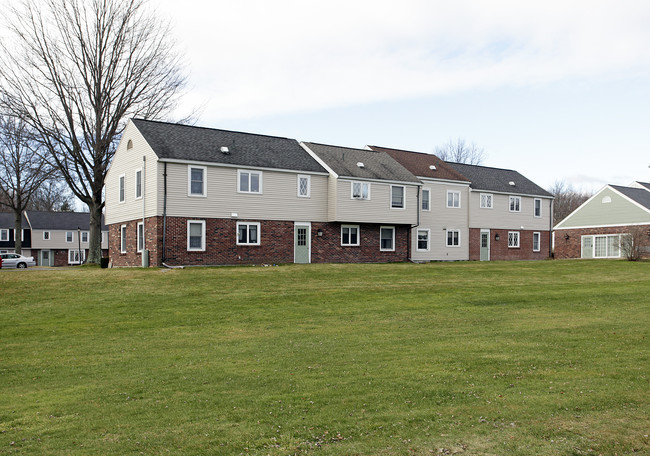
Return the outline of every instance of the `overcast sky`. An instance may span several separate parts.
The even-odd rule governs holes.
[[[181,111],[202,106],[197,125],[291,137],[301,140],[356,147],[369,144],[431,152],[437,146],[459,136],[486,149],[486,165],[516,169],[545,188],[560,178],[578,187],[594,191],[606,183],[628,184],[634,180],[650,180],[650,1],[584,1],[381,1],[240,0],[236,1],[160,0],[150,3],[161,17],[172,20],[179,49],[185,54],[191,87]]]

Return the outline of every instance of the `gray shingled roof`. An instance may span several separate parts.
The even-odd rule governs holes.
[[[346,177],[420,183],[419,179],[386,153],[369,150],[349,148],[306,142],[304,144],[312,151],[339,176]],[[359,162],[364,163],[363,167],[357,166]]]
[[[138,119],[131,120],[160,159],[173,159],[187,161],[216,163],[247,167],[256,167],[282,169],[311,172],[327,172],[293,139],[214,129]],[[221,152],[221,147],[228,147],[229,155]]]
[[[516,194],[552,197],[554,196],[516,171],[512,170],[465,164],[450,162],[446,162],[471,181],[470,187],[473,189]],[[510,182],[515,182],[514,186],[509,185]]]
[[[32,229],[45,230],[76,230],[78,226],[83,230],[88,230],[90,225],[90,214],[78,212],[56,212],[34,211],[27,211],[27,215]],[[102,231],[109,230],[104,223],[104,218],[102,215]]]
[[[644,189],[628,187],[613,185],[609,186],[613,188],[644,207],[650,211],[650,191]]]
[[[13,212],[0,212],[0,228],[5,229],[13,229],[15,225],[15,217]],[[25,218],[23,214],[22,219],[22,224],[23,228],[27,229],[29,227]]]
[[[650,190],[650,183],[641,182],[637,181],[636,183],[644,187],[649,190]]]

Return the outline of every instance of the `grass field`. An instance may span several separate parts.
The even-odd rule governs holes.
[[[330,265],[162,270],[77,268],[46,271],[0,271],[0,454],[77,455],[133,454],[374,455],[597,455],[650,454],[650,264],[621,261],[549,261],[434,264]]]

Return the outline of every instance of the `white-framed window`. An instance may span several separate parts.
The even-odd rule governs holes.
[[[540,246],[541,236],[540,232],[534,232],[533,235],[533,251],[535,252],[539,252],[540,250]]]
[[[521,197],[517,196],[510,196],[509,199],[509,208],[510,212],[520,212],[521,208]]]
[[[341,225],[341,246],[360,246],[360,231],[358,225]]]
[[[105,233],[106,232],[102,231],[101,230],[100,243],[104,243],[105,237]]]
[[[383,226],[380,229],[380,251],[395,251],[395,227]]]
[[[417,251],[430,251],[430,229],[422,229],[417,231]]]
[[[122,253],[126,253],[127,251],[127,226],[128,225],[124,224],[120,226],[120,252]]]
[[[391,185],[391,208],[396,209],[405,209],[405,190],[404,186],[395,185]]]
[[[353,199],[370,200],[370,183],[364,182],[351,182],[351,198]]]
[[[430,189],[425,188],[423,189],[422,190],[422,200],[421,209],[424,211],[430,211]]]
[[[72,231],[68,231],[67,233],[66,231],[66,242],[68,243],[72,243],[73,241],[73,233]]]
[[[126,175],[122,174],[119,177],[119,202],[124,204],[125,200],[125,176]]]
[[[593,253],[594,258],[616,258],[620,257],[620,237],[619,233],[614,235],[598,235],[594,236],[594,255]]]
[[[142,197],[142,168],[139,168],[135,170],[135,199],[141,199]]]
[[[297,196],[299,197],[310,198],[310,175],[298,175],[297,180]]]
[[[460,193],[461,192],[457,191],[448,190],[447,193],[447,207],[450,208],[460,208],[461,206],[461,200]]]
[[[488,193],[481,193],[480,196],[480,208],[485,208],[492,209],[493,207],[493,195]]]
[[[143,222],[139,222],[137,225],[137,252],[142,252],[144,249],[144,226]]]
[[[82,231],[81,234],[81,242],[87,243],[88,241],[89,236],[89,232],[87,231]]]
[[[50,231],[44,231],[43,234],[43,240],[46,240],[44,241],[50,240]]]
[[[461,239],[460,230],[455,230],[451,229],[453,230],[447,230],[447,232],[446,243],[447,247],[460,247]]]
[[[85,250],[71,249],[69,249],[68,263],[71,264],[80,264],[84,262],[85,260]]]
[[[206,179],[207,173],[207,168],[204,166],[200,166],[188,165],[188,196],[199,197],[207,197],[207,183]]]
[[[520,246],[520,233],[516,231],[509,231],[508,234],[508,247],[511,248],[519,248]]]
[[[260,223],[238,222],[237,225],[237,245],[260,245]]]
[[[205,220],[187,220],[187,251],[205,251],[206,237]]]
[[[237,191],[241,193],[247,193],[262,194],[262,171],[238,170],[238,186]]]
[[[535,198],[534,201],[534,217],[541,217],[542,215],[542,200],[539,198]]]
[[[9,229],[0,229],[0,241],[8,241],[9,239]]]

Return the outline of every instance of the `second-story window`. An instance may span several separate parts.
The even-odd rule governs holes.
[[[135,173],[135,198],[138,199],[142,197],[142,169],[138,169]]]
[[[534,201],[534,216],[537,217],[541,217],[542,213],[542,203],[541,199],[537,198],[535,198]]]
[[[0,232],[0,241],[8,241],[9,239],[9,230],[7,229],[1,229]]]
[[[87,243],[88,241],[89,232],[88,231],[84,231],[82,232],[81,233],[81,242]]]
[[[404,186],[391,186],[391,208],[395,208],[402,209],[405,207],[404,196]]]
[[[510,196],[509,199],[509,210],[512,212],[520,212],[521,208],[521,197],[517,196]]]
[[[122,203],[125,201],[125,175],[120,175],[119,178],[119,202]]]
[[[73,241],[73,232],[69,231],[67,232],[66,233],[66,242],[68,243],[72,243]]]
[[[429,211],[430,209],[430,190],[428,189],[423,189],[422,192],[422,210],[425,211]]]
[[[188,192],[189,196],[195,196],[204,197],[207,195],[206,188],[206,180],[207,168],[199,166],[188,166]]]
[[[351,187],[351,196],[353,199],[357,199],[370,200],[370,184],[366,182],[352,182]]]
[[[238,170],[238,192],[245,193],[262,193],[262,171],[258,171]]]
[[[493,206],[493,194],[481,193],[480,196],[480,208],[487,208],[491,209]]]
[[[450,208],[460,208],[461,203],[460,202],[460,192],[458,191],[447,191],[447,207]]]
[[[297,195],[300,197],[304,197],[306,198],[310,197],[310,176],[306,175],[298,175],[298,191]]]
[[[43,240],[50,240],[50,232],[48,231],[44,231],[43,234]]]

